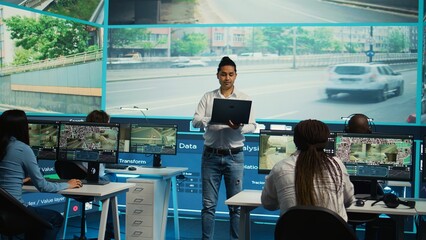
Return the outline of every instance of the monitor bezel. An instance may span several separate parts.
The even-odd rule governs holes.
[[[120,124],[118,123],[106,123],[84,122],[66,122],[62,121],[60,123],[58,143],[58,151],[57,160],[60,161],[72,161],[77,162],[98,163],[118,163],[119,155],[119,144],[120,128]],[[115,152],[114,157],[114,161],[105,161],[101,159],[99,159],[95,161],[90,161],[86,159],[70,159],[66,158],[64,159],[60,157],[61,151],[63,149],[60,145],[62,128],[63,125],[85,126],[107,127],[110,128],[116,127],[117,129],[117,139],[115,143],[116,148],[111,152]]]
[[[414,173],[416,164],[415,161],[415,145],[414,136],[410,134],[399,134],[377,133],[367,133],[363,134],[355,133],[345,133],[340,132],[336,134],[335,149],[336,154],[338,150],[337,143],[337,138],[341,136],[349,137],[362,138],[372,138],[403,139],[412,140],[411,149],[411,164],[409,174],[409,178],[382,177],[380,176],[375,177],[373,176],[359,176],[349,175],[351,180],[368,180],[375,181],[379,180],[388,181],[386,180],[393,181],[412,182],[414,178]],[[347,168],[346,163],[341,159],[340,159],[346,167]]]
[[[426,135],[424,135],[422,139],[422,142],[419,147],[422,151],[419,156],[420,157],[419,164],[421,167],[421,169],[418,169],[422,172],[421,173],[422,182],[426,182],[426,170],[425,172],[426,166],[426,151],[425,153],[426,147]]]

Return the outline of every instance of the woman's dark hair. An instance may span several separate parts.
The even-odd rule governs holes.
[[[6,150],[12,136],[18,140],[28,145],[29,143],[29,137],[28,120],[26,115],[24,111],[20,110],[6,110],[0,117],[0,159],[1,161],[6,154]]]
[[[237,71],[237,70],[235,62],[228,57],[229,56],[224,56],[221,60],[218,66],[217,73],[219,73],[222,67],[225,66],[233,66],[236,73]]]
[[[108,123],[110,119],[110,117],[105,111],[101,110],[94,110],[88,114],[86,118],[86,122],[104,123]]]
[[[328,181],[328,177],[331,176],[333,182],[336,187],[336,193],[342,179],[340,168],[338,164],[324,152],[330,133],[327,125],[320,121],[310,119],[299,122],[295,127],[294,132],[294,142],[297,148],[300,152],[296,161],[295,176],[295,183],[296,201],[298,205],[309,205],[318,206],[318,203],[325,202],[321,191],[316,193],[320,195],[316,195],[315,189],[315,185],[318,184],[325,186],[329,185]]]

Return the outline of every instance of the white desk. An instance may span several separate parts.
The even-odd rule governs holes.
[[[165,235],[167,220],[167,216],[170,191],[172,191],[172,195],[174,214],[174,219],[175,239],[180,239],[179,224],[178,212],[177,191],[176,187],[177,185],[176,176],[189,169],[185,167],[166,167],[160,168],[140,167],[136,167],[136,170],[131,171],[129,170],[110,169],[106,169],[106,172],[117,174],[127,174],[137,175],[138,178],[145,179],[161,180],[163,182],[158,186],[164,186],[161,192],[162,194],[156,202],[163,202],[162,212],[161,223],[161,233],[154,233],[154,235],[162,236],[159,238],[164,240]],[[170,187],[173,185],[173,188]]]
[[[241,206],[240,214],[239,233],[239,239],[250,240],[250,211],[260,206],[261,206],[261,190],[244,190],[239,193],[228,199],[225,202],[226,205]]]
[[[106,225],[108,212],[110,202],[112,205],[112,211],[114,230],[114,239],[120,239],[120,231],[118,214],[117,201],[117,195],[123,192],[127,192],[127,191],[136,184],[128,183],[111,183],[104,185],[92,185],[86,184],[82,186],[84,187],[73,189],[68,189],[57,192],[67,197],[72,195],[77,196],[89,196],[94,197],[95,201],[102,201],[102,209],[99,228],[98,239],[103,240],[105,236]],[[23,185],[23,191],[32,192],[39,192],[34,186],[29,186]],[[65,205],[64,218],[65,218],[64,227],[66,226],[68,217],[68,207],[69,201],[67,200]]]
[[[417,209],[417,203],[415,208],[410,208],[401,204],[396,208],[388,208],[383,202],[379,202],[372,206],[370,205],[375,201],[371,200],[368,200],[363,207],[358,207],[353,204],[348,209],[347,207],[347,212],[362,213],[383,214],[387,215],[395,221],[396,225],[395,234],[398,239],[404,239],[404,219],[409,216],[416,216],[417,214],[416,207]]]
[[[426,215],[426,199],[421,199],[423,200],[416,200],[416,204],[415,208],[419,216],[420,215]]]
[[[424,199],[420,200],[417,200],[416,203],[416,210],[419,216],[418,221],[418,226],[419,226],[417,230],[417,239],[422,240],[426,235],[426,222],[421,218],[424,216],[426,216],[426,200]]]
[[[243,191],[226,200],[224,204],[229,205],[241,206],[240,220],[239,239],[250,240],[250,211],[260,206],[261,206],[261,190],[243,190]],[[371,207],[372,199],[365,202],[365,207],[357,207],[353,205],[347,209],[347,212],[369,213],[386,214],[395,219],[397,226],[396,230],[398,235],[398,239],[404,239],[404,218],[408,216],[414,216],[418,214],[417,208],[418,206],[416,202],[416,208],[411,208],[401,205],[397,208],[393,209],[391,208],[387,208],[383,202],[380,202]],[[424,202],[419,206],[423,206],[423,212],[426,216],[426,202]]]

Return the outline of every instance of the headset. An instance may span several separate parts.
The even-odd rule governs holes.
[[[354,131],[350,131],[350,130],[349,126],[351,125],[351,121],[354,116],[357,116],[362,117],[367,119],[368,123],[368,128],[367,132],[362,132],[365,133],[372,133],[373,127],[373,126],[375,127],[373,120],[374,120],[373,118],[369,118],[369,117],[363,114],[359,113],[354,113],[356,114],[352,114],[346,117],[341,117],[341,119],[345,119],[344,128],[344,132],[348,133]],[[360,131],[359,133],[361,133]]]
[[[413,208],[415,207],[415,201],[404,201],[399,199],[396,195],[392,193],[387,193],[389,194],[385,194],[383,197],[376,201],[371,204],[371,206],[373,206],[377,203],[381,201],[383,201],[388,208],[397,208],[399,205],[400,204]]]

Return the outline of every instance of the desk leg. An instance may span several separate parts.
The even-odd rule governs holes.
[[[426,224],[424,220],[423,221],[423,216],[419,215],[417,221],[418,221],[418,225],[417,232],[416,240],[422,240],[424,236],[425,238],[426,236]]]
[[[396,239],[401,240],[405,239],[404,238],[404,224],[405,216],[397,215],[392,215],[391,218],[392,219],[395,221],[396,225]]]
[[[177,185],[176,176],[173,176],[171,180],[172,182],[172,198],[173,202],[174,218],[175,240],[176,238],[176,240],[180,239],[179,220],[178,213],[178,209],[177,190]]]
[[[70,198],[66,197],[65,196],[65,201],[64,212],[63,217],[64,215],[64,221],[62,227],[62,239],[66,239],[66,232],[68,221],[69,214]]]
[[[113,204],[111,206],[113,222],[114,234],[114,239],[120,240],[120,226],[118,210],[118,206],[117,197],[115,196],[110,198],[111,203],[109,204]]]
[[[110,202],[110,198],[106,198],[101,201],[102,203],[102,210],[100,220],[99,231],[98,236],[98,240],[104,240],[106,227],[107,218],[109,207]],[[115,215],[114,218],[116,217]],[[111,198],[113,198],[112,196]],[[120,236],[119,234],[118,236]],[[118,237],[117,239],[119,239]]]
[[[254,207],[242,206],[241,207],[240,214],[239,233],[239,239],[242,240],[250,240],[250,223],[251,225],[250,218],[250,211],[254,209]]]
[[[166,184],[165,188],[164,197],[163,216],[162,220],[161,233],[160,239],[165,239],[167,221],[168,209],[170,195],[171,187],[171,183],[170,178],[169,180],[165,180],[165,184]]]

